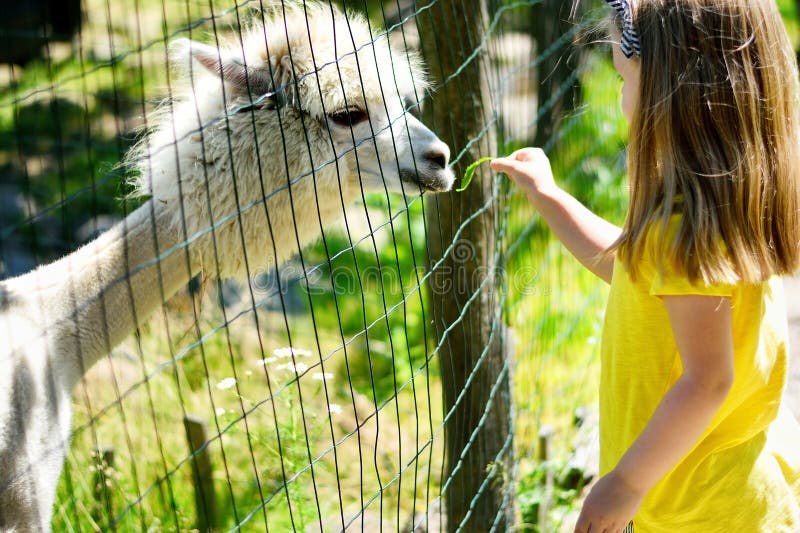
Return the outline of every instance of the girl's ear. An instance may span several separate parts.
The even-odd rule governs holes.
[[[211,46],[187,39],[178,39],[170,43],[170,55],[173,61],[179,65],[182,70],[189,70],[191,61],[194,61],[216,76],[221,78],[235,89],[237,96],[257,98],[272,92],[273,84],[270,78],[268,69],[246,67],[242,58]],[[274,100],[271,96],[268,100]]]

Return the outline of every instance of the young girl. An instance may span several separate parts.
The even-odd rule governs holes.
[[[611,285],[601,348],[601,478],[589,493],[574,531],[582,533],[620,532],[794,532],[800,530],[800,429],[792,415],[779,408],[787,367],[787,327],[780,275],[790,275],[800,267],[800,126],[798,119],[798,75],[795,56],[774,0],[607,0],[615,10],[613,60],[623,80],[622,110],[630,125],[629,157],[630,209],[622,229],[596,216],[555,184],[547,158],[540,149],[524,149],[492,162],[493,170],[507,174],[522,188],[557,237],[589,269]]]

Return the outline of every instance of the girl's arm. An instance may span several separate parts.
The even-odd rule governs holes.
[[[576,532],[592,531],[624,527],[634,515],[647,492],[692,450],[725,400],[732,385],[734,374],[731,307],[730,298],[685,295],[662,297],[668,313],[683,366],[683,373],[664,397],[642,433],[624,455],[614,470],[598,482],[590,493],[583,508]]]
[[[541,149],[526,148],[513,153],[509,157],[492,160],[491,166],[494,171],[505,173],[526,192],[529,200],[537,210],[555,235],[565,246],[586,268],[605,281],[610,283],[614,259],[613,255],[602,255],[621,235],[621,229],[594,214],[576,199],[558,187],[555,183],[548,158]]]
[[[690,451],[701,437],[728,394],[733,383],[734,375],[731,306],[730,299],[710,296],[664,296],[663,300],[667,309],[683,367],[682,375],[662,400],[644,431],[622,458],[615,470],[632,485],[647,492]]]

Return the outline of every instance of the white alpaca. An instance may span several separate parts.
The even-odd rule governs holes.
[[[447,191],[453,183],[448,147],[405,110],[426,84],[416,57],[390,47],[385,36],[373,43],[365,20],[322,5],[293,6],[249,30],[242,44],[220,49],[184,40],[174,44],[172,57],[192,81],[178,98],[147,121],[153,129],[129,156],[140,171],[136,190],[152,198],[117,226],[69,256],[20,277],[0,282],[0,437],[0,531],[49,530],[55,492],[70,434],[70,393],[83,374],[199,272],[214,276],[231,276],[282,263],[343,218],[343,209],[366,191]]]

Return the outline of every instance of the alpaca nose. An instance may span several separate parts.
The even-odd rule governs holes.
[[[447,168],[450,156],[450,151],[448,146],[445,143],[441,142],[424,154],[424,159],[439,170],[443,170]]]

